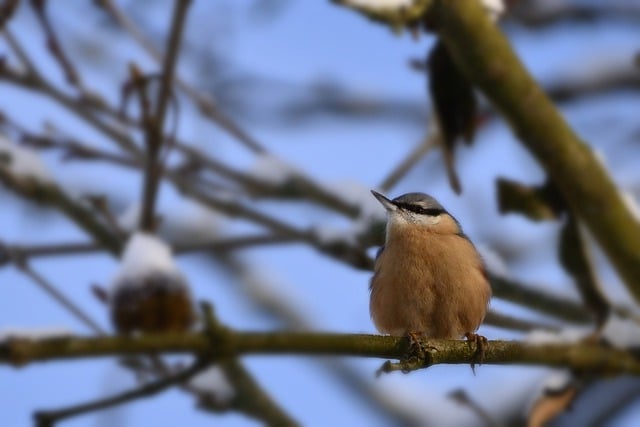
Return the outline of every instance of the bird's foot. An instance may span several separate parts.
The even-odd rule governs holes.
[[[415,332],[411,331],[406,333],[406,336],[409,341],[409,345],[408,354],[420,353],[424,351],[424,347],[421,341],[424,336],[424,334],[420,332]]]
[[[475,352],[474,352],[471,364],[471,368],[475,376],[475,367],[476,363],[480,366],[484,361],[486,350],[488,346],[488,342],[487,338],[481,335],[469,332],[464,335],[468,343],[475,343]]]
[[[386,361],[376,372],[376,377],[384,373],[388,373],[396,371],[400,371],[403,373],[408,373],[412,371],[430,366],[432,358],[431,353],[434,349],[422,341],[426,336],[422,332],[407,332],[405,335],[408,341],[408,346],[405,354],[396,362]]]

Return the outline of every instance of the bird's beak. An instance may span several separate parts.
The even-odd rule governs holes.
[[[392,201],[380,193],[377,192],[373,190],[371,190],[371,192],[376,199],[380,202],[387,211],[394,211],[398,208],[397,207]]]

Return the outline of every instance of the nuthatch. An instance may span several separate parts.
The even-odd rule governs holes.
[[[464,336],[480,345],[479,338],[475,333],[484,319],[491,294],[491,290],[481,258],[474,246],[462,231],[458,222],[431,196],[421,193],[408,193],[391,200],[377,192],[371,191],[387,212],[386,241],[378,254],[375,264],[375,271],[370,284],[370,312],[376,328],[382,333],[399,336],[451,339],[458,339]]]

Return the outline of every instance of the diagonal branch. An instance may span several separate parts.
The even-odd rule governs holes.
[[[455,62],[468,77],[504,115],[514,132],[545,169],[571,208],[588,227],[635,298],[640,300],[640,226],[624,203],[614,183],[591,149],[576,135],[524,67],[506,39],[489,19],[479,3],[474,1],[435,1],[428,14],[437,24],[437,31],[451,52]]]
[[[139,399],[153,396],[173,386],[187,381],[207,368],[208,364],[201,361],[196,361],[192,366],[182,371],[134,389],[107,398],[103,398],[81,404],[60,409],[34,412],[34,416],[37,426],[50,426],[59,421],[65,419],[91,412],[105,409],[133,401]]]
[[[14,176],[6,169],[0,167],[0,183],[4,184],[8,189],[25,198],[36,202],[55,207],[62,212],[69,218],[89,234],[107,250],[113,254],[118,255],[122,247],[122,241],[101,222],[96,219],[94,213],[79,202],[70,197],[60,188],[56,184],[41,182],[32,179],[26,180]]]

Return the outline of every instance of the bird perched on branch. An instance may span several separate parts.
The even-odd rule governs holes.
[[[189,329],[196,319],[188,283],[175,264],[171,255],[170,247],[161,240],[150,234],[138,232],[131,236],[125,248],[119,270],[112,283],[108,298],[111,314],[112,322],[119,333],[129,333],[137,331],[145,333],[180,332]]]
[[[399,336],[407,335],[414,340],[419,337],[449,339],[458,339],[464,336],[478,344],[479,355],[485,338],[475,334],[484,319],[492,292],[480,256],[472,243],[462,231],[458,221],[452,216],[431,196],[421,193],[408,193],[391,200],[376,191],[371,192],[387,211],[386,242],[379,252],[375,264],[375,271],[370,284],[370,312],[376,328],[382,333]]]

